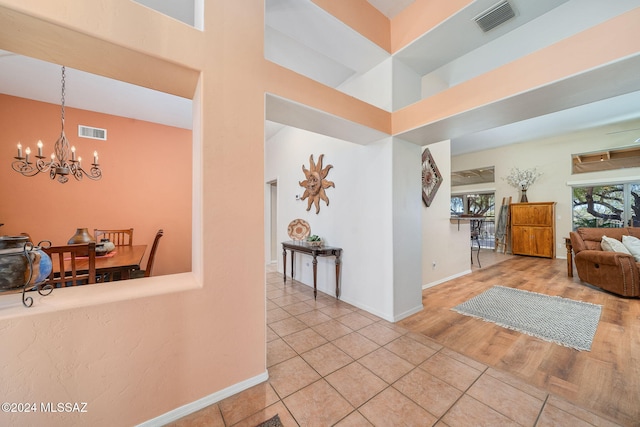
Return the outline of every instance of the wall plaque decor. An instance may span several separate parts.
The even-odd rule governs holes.
[[[293,219],[288,226],[288,233],[289,237],[293,240],[297,240],[298,241],[306,239],[310,234],[310,227],[309,223],[302,219]]]
[[[328,165],[323,168],[323,160],[324,154],[321,154],[318,159],[317,163],[314,163],[313,155],[311,155],[309,159],[310,167],[308,170],[303,164],[302,169],[306,179],[298,184],[306,189],[301,199],[303,200],[308,199],[308,206],[306,210],[309,211],[312,204],[315,204],[316,210],[316,214],[318,214],[320,209],[320,200],[325,201],[326,205],[329,206],[329,200],[324,189],[331,187],[335,187],[334,183],[325,179],[329,172],[329,170],[334,166]]]
[[[422,198],[426,206],[429,207],[434,198],[437,191],[442,182],[442,177],[428,148],[423,151],[422,158]]]

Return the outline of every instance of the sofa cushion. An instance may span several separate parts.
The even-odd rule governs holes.
[[[621,241],[616,239],[605,236],[602,236],[601,244],[602,250],[612,252],[616,252],[623,253],[631,255],[631,253]]]
[[[636,261],[640,262],[640,239],[636,237],[632,236],[623,236],[622,241],[623,244],[627,249],[634,257]]]
[[[616,239],[621,242],[623,235],[629,235],[629,228],[578,228],[576,231],[582,239],[584,243],[584,249],[593,250],[602,250],[601,245],[601,241],[604,234],[608,237]]]

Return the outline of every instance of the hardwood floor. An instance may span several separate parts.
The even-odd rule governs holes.
[[[401,326],[429,337],[447,347],[485,364],[510,373],[538,387],[598,413],[623,425],[640,426],[640,300],[622,298],[581,283],[577,277],[568,278],[566,268],[566,260],[515,256],[492,265],[490,254],[485,254],[482,268],[473,269],[472,273],[423,291],[424,311],[398,322]],[[551,343],[477,319],[461,315],[449,309],[494,285],[506,286],[603,305],[602,313],[591,351],[579,351]]]

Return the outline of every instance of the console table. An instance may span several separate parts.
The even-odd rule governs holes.
[[[336,298],[339,298],[339,280],[342,248],[326,246],[313,246],[303,241],[291,241],[282,243],[283,249],[283,260],[284,282],[286,283],[287,250],[291,251],[291,277],[294,278],[294,261],[295,251],[313,256],[313,273],[314,299],[317,297],[317,256],[335,256],[336,274]]]

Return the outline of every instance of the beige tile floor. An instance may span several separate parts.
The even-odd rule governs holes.
[[[323,293],[314,300],[311,288],[295,281],[283,285],[282,274],[267,271],[267,360],[269,380],[175,422],[171,426],[242,426],[253,427],[277,413],[286,427],[293,426],[422,426],[452,427],[487,426],[612,426],[616,424],[529,385],[509,375],[450,350],[423,336],[404,329]]]

